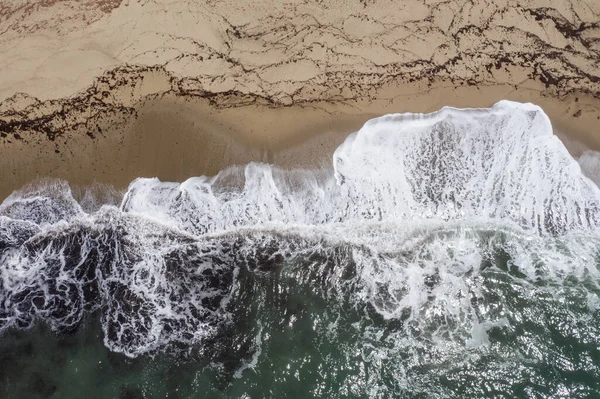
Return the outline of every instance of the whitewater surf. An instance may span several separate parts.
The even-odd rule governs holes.
[[[186,388],[195,395],[251,396],[267,390],[275,397],[391,397],[398,396],[455,397],[463,392],[473,396],[587,397],[599,393],[600,341],[599,257],[600,191],[553,133],[549,118],[535,105],[502,101],[487,110],[446,108],[431,114],[395,114],[373,119],[352,135],[334,152],[331,167],[312,170],[287,170],[261,163],[229,168],[212,177],[196,177],[179,184],[140,177],[131,183],[118,204],[76,199],[66,181],[45,181],[17,190],[0,205],[0,335],[44,324],[60,335],[76,334],[97,315],[105,348],[136,360],[165,356],[197,365],[196,374],[211,368],[216,374]],[[579,160],[590,170],[597,166],[593,152]]]

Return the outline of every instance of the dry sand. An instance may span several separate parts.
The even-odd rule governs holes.
[[[600,3],[594,0],[450,1],[416,0],[396,2],[366,0],[321,2],[315,0],[282,2],[252,1],[39,1],[17,2],[3,0],[0,7],[0,199],[36,177],[58,177],[79,185],[101,182],[124,187],[137,176],[156,176],[164,180],[179,180],[203,174],[213,174],[228,165],[258,161],[274,163],[288,167],[312,167],[330,163],[329,156],[350,132],[357,130],[369,118],[392,112],[429,112],[444,106],[485,107],[501,99],[533,102],[543,107],[575,155],[585,147],[600,149]]]

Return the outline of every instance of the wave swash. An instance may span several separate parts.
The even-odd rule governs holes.
[[[248,369],[272,366],[274,371],[305,367],[301,359],[275,358],[276,335],[292,328],[310,335],[310,346],[322,355],[323,371],[312,392],[373,397],[425,393],[430,397],[445,397],[487,374],[490,382],[478,394],[493,392],[578,396],[597,392],[600,375],[599,260],[600,189],[589,179],[553,133],[549,119],[538,106],[503,101],[488,109],[444,109],[430,114],[394,114],[369,121],[334,152],[332,167],[315,170],[283,170],[265,163],[229,168],[212,177],[196,177],[179,184],[140,178],[131,183],[119,206],[81,196],[78,202],[65,181],[48,181],[31,185],[13,193],[0,206],[0,331],[29,328],[41,320],[61,334],[76,331],[93,311],[100,316],[106,348],[133,357],[161,352],[208,359],[215,364],[227,364],[231,378],[245,378]],[[593,154],[587,153],[585,162],[594,164]],[[286,341],[290,349],[303,343]],[[517,386],[525,378],[536,383]]]

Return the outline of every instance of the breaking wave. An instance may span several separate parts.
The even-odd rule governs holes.
[[[445,396],[445,382],[453,378],[467,385],[470,375],[491,369],[504,382],[550,363],[560,372],[586,367],[592,377],[600,374],[594,363],[600,344],[599,254],[600,192],[553,133],[549,119],[538,106],[503,101],[488,109],[444,109],[430,114],[394,114],[371,120],[335,150],[331,169],[285,170],[262,163],[230,168],[213,177],[196,177],[179,184],[139,178],[132,182],[122,198],[76,193],[63,180],[37,183],[15,192],[0,205],[0,333],[10,328],[27,328],[42,320],[61,333],[75,332],[93,311],[100,314],[106,347],[131,357],[164,351],[202,357],[218,363],[232,360],[229,372],[234,378],[259,365],[277,331],[293,327],[300,313],[311,314],[316,347],[330,341],[339,341],[337,370],[348,370],[334,392],[379,397],[406,392]],[[581,344],[576,359],[556,351],[560,341],[570,338]],[[300,310],[299,296],[323,305],[319,310]],[[568,388],[558,382],[537,387],[550,395]],[[592,389],[582,384],[583,394]]]

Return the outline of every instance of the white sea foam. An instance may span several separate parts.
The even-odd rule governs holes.
[[[336,222],[393,221],[405,223],[426,220],[498,220],[544,234],[580,228],[593,230],[598,224],[600,189],[581,173],[580,167],[553,133],[549,120],[538,106],[502,101],[490,109],[462,109],[446,108],[432,114],[396,114],[371,120],[358,132],[350,136],[334,153],[332,171],[283,171],[270,165],[250,164],[242,168],[231,168],[212,178],[193,178],[181,184],[160,182],[156,179],[137,179],[131,184],[122,206],[123,211],[144,214],[193,234],[227,230],[243,226],[279,224],[319,225]]]
[[[325,298],[347,298],[358,308],[365,305],[386,320],[400,320],[403,327],[393,334],[397,347],[436,342],[439,352],[489,345],[487,330],[509,324],[499,305],[478,302],[487,290],[482,271],[492,267],[518,278],[524,292],[537,290],[535,284],[541,280],[560,285],[567,277],[598,282],[596,263],[599,247],[600,189],[580,171],[588,167],[588,157],[575,161],[552,132],[548,118],[538,106],[503,101],[488,109],[444,109],[432,114],[396,114],[372,120],[334,151],[332,169],[285,171],[273,166],[255,163],[222,171],[214,178],[196,177],[179,184],[140,178],[132,182],[119,207],[98,204],[88,198],[84,208],[74,199],[66,182],[45,182],[14,193],[0,207],[0,331],[12,326],[28,327],[38,319],[46,320],[57,330],[75,328],[87,312],[100,309],[107,347],[132,356],[172,346],[201,346],[222,336],[223,329],[236,328],[242,301],[252,289],[252,275],[286,273],[298,284],[313,285]],[[391,354],[378,353],[380,360]]]

